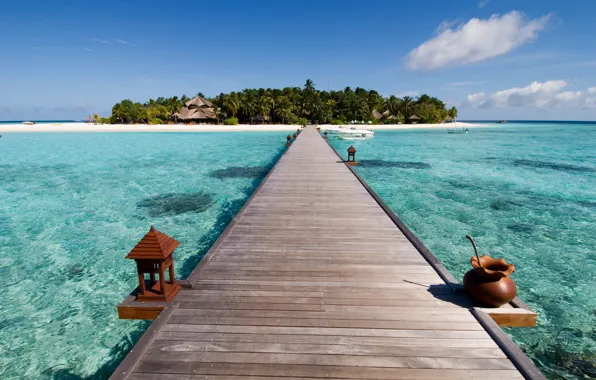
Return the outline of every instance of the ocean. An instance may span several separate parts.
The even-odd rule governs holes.
[[[468,233],[476,239],[480,252],[503,258],[517,267],[512,277],[518,285],[518,295],[538,313],[538,327],[505,330],[550,379],[586,379],[596,375],[596,123],[522,123],[494,124],[487,128],[471,129],[468,134],[447,134],[445,130],[378,131],[370,140],[340,140],[330,137],[330,142],[345,158],[347,149],[351,144],[357,149],[356,158],[360,163],[356,170],[390,207],[423,242],[456,278],[461,279],[470,266],[469,261],[474,251],[464,236]]]
[[[0,140],[0,287],[2,298],[0,314],[0,379],[107,379],[146,328],[149,322],[118,319],[116,307],[138,284],[134,263],[123,258],[152,225],[182,243],[175,253],[176,273],[179,278],[186,277],[274,164],[283,151],[287,132],[235,133],[23,133],[4,134]]]
[[[182,242],[175,254],[176,272],[181,279],[189,273],[281,155],[287,132],[233,133],[9,133],[0,137],[0,291],[3,295],[0,323],[0,379],[52,379],[107,378],[147,327],[149,322],[117,320],[116,305],[137,285],[134,264],[123,258],[152,225]],[[451,135],[442,130],[378,131],[373,139],[354,141],[329,139],[342,154],[351,144],[357,148],[358,172],[458,279],[468,270],[472,250],[464,235],[475,236],[481,251],[514,263],[519,296],[539,313],[538,328],[506,330],[550,379],[583,379],[595,376],[596,317],[596,124],[537,123],[512,123],[471,130],[468,134]]]

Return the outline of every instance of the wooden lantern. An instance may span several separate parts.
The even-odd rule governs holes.
[[[146,301],[171,301],[180,289],[180,285],[175,280],[173,256],[173,252],[180,244],[178,241],[157,230],[152,225],[150,230],[129,253],[126,258],[135,260],[137,267],[139,286],[140,291],[136,297],[137,300]],[[169,273],[169,280],[166,280],[166,269]],[[146,274],[149,274],[149,280],[144,279]],[[159,278],[157,281],[156,274]]]
[[[350,146],[347,151],[348,153],[348,157],[347,164],[351,166],[356,166],[359,164],[355,161],[355,157],[356,149],[352,146]]]

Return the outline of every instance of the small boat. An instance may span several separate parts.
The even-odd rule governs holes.
[[[498,121],[497,122],[497,123],[502,124],[508,123],[507,122],[507,120],[500,120]]]
[[[27,125],[34,125],[37,123],[30,121],[23,121],[22,124]]]
[[[365,139],[374,137],[374,132],[369,130],[363,129],[357,129],[353,128],[355,129],[345,129],[338,132],[338,137],[341,139]]]
[[[462,126],[462,128],[461,129],[457,128],[447,129],[447,133],[452,134],[464,134],[469,132],[469,129]],[[457,127],[457,122],[455,119],[452,122],[455,124],[453,125]]]
[[[469,129],[467,128],[464,128],[460,129],[449,129],[448,128],[447,133],[452,134],[459,134],[468,133],[469,131]]]

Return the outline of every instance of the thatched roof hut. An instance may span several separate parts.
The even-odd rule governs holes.
[[[186,102],[184,107],[183,107],[173,116],[180,120],[187,121],[214,121],[218,119],[214,111],[212,103],[202,97],[198,96]]]
[[[377,120],[379,120],[384,116],[375,109],[373,109],[372,114],[372,116]]]
[[[414,114],[415,115],[412,115],[407,119],[412,120],[418,120],[422,119],[418,116]]]
[[[252,123],[260,123],[269,122],[271,118],[270,117],[269,115],[257,115],[251,118],[251,120]]]
[[[398,119],[397,117],[393,115],[390,115],[385,119],[390,120],[394,120]]]
[[[196,96],[196,97],[190,100],[185,103],[185,106],[189,108],[203,108],[207,107],[208,108],[212,108],[213,104],[204,98],[200,96]]]

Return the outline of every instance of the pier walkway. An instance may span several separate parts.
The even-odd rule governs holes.
[[[522,374],[469,309],[469,300],[465,295],[452,291],[356,177],[314,128],[307,126],[187,280],[186,285],[152,325],[113,375],[114,379],[124,378],[138,380],[211,379],[215,380],[283,378],[287,380],[331,379],[524,379]]]

